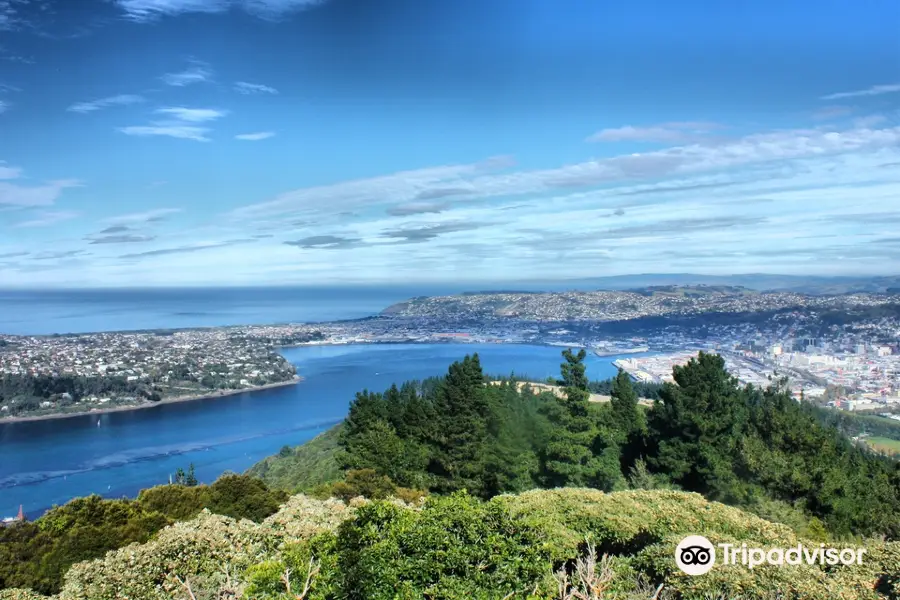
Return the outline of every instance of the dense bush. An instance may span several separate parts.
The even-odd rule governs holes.
[[[107,552],[133,542],[145,542],[155,533],[172,522],[160,513],[148,510],[133,500],[104,500],[97,496],[76,499],[64,506],[54,508],[36,522],[22,523],[0,529],[0,588],[29,588],[44,593],[56,593],[67,569],[76,562],[102,556]]]
[[[192,518],[205,508],[215,513],[259,522],[277,511],[288,496],[285,492],[270,489],[260,480],[247,476],[227,474],[208,486],[165,485],[143,490],[137,500],[106,500],[96,496],[76,499],[63,506],[55,507],[37,520],[0,529],[0,588],[29,588],[46,594],[58,591],[65,573],[75,563],[104,556],[108,552],[135,542],[146,542],[164,527],[175,521]]]
[[[647,490],[606,493],[595,490],[567,488],[498,496],[486,503],[463,493],[429,498],[422,506],[408,506],[394,500],[344,502],[297,496],[260,524],[203,513],[193,520],[165,528],[153,541],[120,549],[99,560],[79,564],[70,569],[58,600],[171,600],[237,598],[268,600],[420,599],[465,600],[571,600],[573,589],[583,584],[601,592],[585,597],[600,600],[743,598],[882,600],[896,597],[900,575],[900,543],[864,540],[868,552],[862,565],[831,567],[812,565],[750,568],[718,565],[703,577],[687,577],[675,568],[674,548],[686,533],[704,535],[715,543],[729,540],[767,547],[818,543],[800,537],[784,525],[771,523],[732,507],[708,501],[698,494],[667,490]],[[0,593],[0,600],[34,600],[22,592]]]

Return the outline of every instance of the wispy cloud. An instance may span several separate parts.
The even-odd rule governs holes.
[[[820,97],[823,100],[833,100],[845,98],[872,96],[900,92],[900,83],[894,83],[896,84],[877,85],[861,90],[846,92],[835,93]]]
[[[417,202],[413,203],[404,204],[388,208],[386,212],[390,215],[395,216],[408,216],[421,214],[440,213],[449,209],[451,205],[448,203],[429,203]]]
[[[835,105],[836,106],[826,106],[813,111],[812,117],[817,120],[831,120],[851,114],[854,110],[852,107]]]
[[[111,226],[104,229],[99,232],[101,235],[122,233],[126,232],[131,231],[130,227],[122,225],[118,225],[114,226]]]
[[[129,94],[123,94],[121,95],[113,96],[86,102],[82,102],[71,105],[67,110],[71,112],[84,113],[92,112],[113,106],[124,106],[144,102],[145,100],[142,96]]]
[[[157,236],[143,235],[120,234],[118,235],[108,235],[92,238],[87,238],[90,244],[94,245],[99,244],[113,244],[136,243],[147,242],[155,240]]]
[[[22,90],[16,87],[6,84],[0,84],[0,94],[4,94],[12,92],[19,92]],[[12,105],[11,103],[5,100],[0,100],[0,114],[7,111]]]
[[[9,179],[15,179],[20,177],[22,173],[22,168],[16,167],[8,166],[5,161],[0,161],[0,180]]]
[[[247,239],[238,239],[219,242],[214,242],[159,249],[137,253],[133,253],[120,256],[119,258],[126,259],[148,257],[197,252],[202,251],[226,247],[240,244],[253,243],[258,240],[249,238]]]
[[[0,59],[9,62],[23,64],[33,64],[34,62],[32,57],[19,54],[0,44]],[[8,15],[10,13],[4,11],[2,2],[4,0],[0,0],[0,23],[2,23],[4,14]],[[0,31],[4,30],[3,24],[0,24]],[[22,25],[21,21],[17,23],[17,25]],[[5,29],[12,29],[10,26]],[[7,4],[8,9],[9,4]]]
[[[385,231],[382,236],[388,238],[401,239],[408,243],[417,243],[431,240],[441,235],[445,234],[469,231],[487,226],[487,223],[477,223],[460,222],[454,223],[431,224],[417,227],[407,227]]]
[[[277,135],[273,132],[268,131],[266,132],[262,132],[243,134],[236,135],[235,139],[247,141],[257,141],[267,139]]]
[[[357,238],[352,238],[330,235],[318,235],[303,238],[298,240],[284,242],[286,245],[299,247],[303,249],[339,249],[352,247],[357,245],[361,241]]]
[[[234,83],[234,90],[239,93],[247,95],[256,94],[276,94],[279,92],[275,88],[262,84],[251,83],[240,81]]]
[[[20,9],[27,8],[29,4],[32,4],[31,0],[0,0],[0,31],[11,31],[16,30],[23,26],[27,25],[27,20],[24,18]],[[38,5],[38,2],[33,3]]]
[[[49,182],[43,185],[33,186],[22,186],[0,180],[0,206],[27,207],[49,206],[53,204],[63,191],[70,188],[81,187],[82,183],[77,180],[60,180]]]
[[[230,113],[226,110],[208,108],[164,107],[156,110],[155,113],[167,115],[181,121],[190,122],[203,122],[215,120],[223,117]]]
[[[174,73],[167,73],[160,78],[163,82],[170,86],[181,87],[198,83],[208,82],[212,80],[213,72],[206,63],[199,61],[192,61],[192,65],[183,71]],[[179,4],[176,0],[154,0],[151,2],[141,2],[148,5],[154,4],[163,7],[166,5]],[[197,1],[198,5],[206,3]]]
[[[588,137],[586,141],[591,142],[619,142],[623,141],[669,143],[679,143],[704,140],[708,137],[710,132],[722,128],[722,126],[714,123],[702,122],[673,122],[641,127],[627,126],[602,130]]]
[[[125,214],[106,218],[104,221],[113,225],[100,233],[120,233],[129,229],[126,225],[137,224],[154,223],[166,220],[170,216],[182,212],[184,209],[176,208],[160,208],[142,212]]]
[[[21,228],[47,227],[79,217],[80,213],[73,211],[45,211],[40,213],[33,219],[17,223],[14,227]]]
[[[681,145],[650,152],[618,155],[550,169],[495,172],[484,168],[478,163],[425,168],[372,178],[299,189],[283,193],[270,200],[234,209],[229,215],[235,220],[284,218],[305,219],[324,213],[332,214],[361,207],[387,209],[421,201],[425,197],[443,197],[447,190],[465,190],[467,203],[495,198],[551,193],[562,190],[585,189],[625,182],[639,184],[661,178],[685,177],[727,169],[745,168],[778,170],[778,166],[786,161],[892,148],[900,143],[900,126],[881,129],[851,128],[842,130],[798,129],[752,134],[722,142]],[[693,181],[684,185],[730,185],[731,181]]]
[[[120,128],[117,130],[127,135],[144,137],[151,136],[161,136],[205,142],[212,141],[205,135],[210,131],[208,128],[186,125],[175,123],[153,123],[155,124],[140,126],[130,126]]]
[[[255,16],[266,19],[276,19],[293,12],[311,8],[324,2],[326,0],[113,0],[129,19],[140,22],[152,21],[161,17],[174,16],[186,13],[206,13],[210,14],[223,13],[233,8],[240,9]]]
[[[83,250],[68,250],[66,251],[47,251],[36,254],[33,258],[35,260],[53,260],[76,257],[87,253]]]

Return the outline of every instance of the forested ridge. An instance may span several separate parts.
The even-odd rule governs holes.
[[[521,387],[512,377],[490,386],[476,354],[451,365],[446,376],[357,393],[345,422],[297,449],[286,448],[249,471],[254,477],[230,475],[209,486],[194,486],[189,472],[175,485],[147,489],[135,500],[79,499],[35,521],[0,530],[0,587],[31,587],[45,593],[61,591],[60,600],[112,598],[330,600],[357,598],[533,599],[766,598],[897,598],[900,589],[900,463],[855,445],[814,406],[794,401],[781,383],[766,389],[739,386],[718,355],[702,354],[674,371],[674,383],[659,387],[653,407],[640,407],[631,379],[622,371],[609,385],[610,403],[590,403],[583,353],[565,350],[559,382],[565,397]],[[783,570],[714,569],[709,576],[684,579],[674,567],[673,546],[688,532],[718,539],[776,544],[841,542],[865,544],[872,558],[863,569],[831,571],[807,566]],[[25,592],[0,593],[0,600],[30,598]]]
[[[828,417],[813,405],[795,402],[779,383],[767,389],[743,387],[726,371],[722,357],[701,353],[687,364],[674,369],[675,383],[662,385],[652,409],[642,410],[628,376],[621,372],[612,384],[610,404],[590,404],[582,354],[566,350],[560,382],[567,396],[560,400],[548,394],[519,393],[510,380],[499,386],[485,386],[477,354],[453,365],[443,381],[393,386],[384,393],[359,392],[341,432],[337,460],[346,473],[367,468],[400,486],[444,494],[463,489],[482,498],[526,489],[583,486],[611,492],[631,486],[683,489],[763,515],[834,536],[883,535],[890,539],[900,539],[900,463],[856,446],[835,427],[822,424]]]

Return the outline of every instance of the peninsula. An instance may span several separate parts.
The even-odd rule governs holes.
[[[321,335],[311,329],[275,335],[270,327],[140,332],[125,332],[31,337],[0,336],[0,422],[13,420],[51,418],[145,408],[161,404],[219,397],[243,392],[293,384],[301,379],[293,365],[275,351],[275,347],[292,345],[320,339]]]

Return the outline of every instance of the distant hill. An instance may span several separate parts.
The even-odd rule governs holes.
[[[738,295],[749,295],[758,294],[760,291],[741,286],[697,284],[684,286],[670,285],[649,286],[649,287],[633,289],[629,291],[649,296],[664,296],[679,297],[702,296],[713,294]]]
[[[708,275],[682,273],[680,274],[640,274],[578,279],[569,282],[573,289],[627,290],[660,286],[673,286],[686,287],[703,285],[710,286],[742,287],[760,291],[789,291],[819,295],[842,294],[859,292],[878,293],[896,293],[900,288],[900,275],[865,277],[839,277],[763,274]]]

